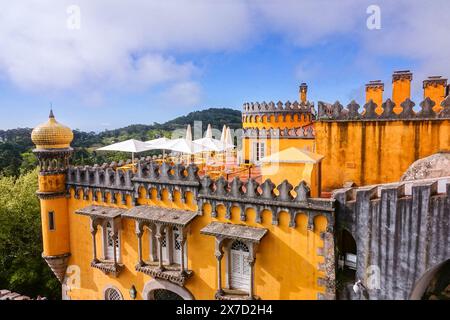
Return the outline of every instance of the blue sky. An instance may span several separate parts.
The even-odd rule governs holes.
[[[0,14],[0,129],[32,127],[46,119],[51,101],[57,119],[73,128],[98,131],[139,123],[163,122],[195,110],[213,107],[227,107],[239,109],[245,101],[297,100],[299,83],[307,82],[309,86],[309,100],[348,103],[354,98],[362,104],[364,97],[364,83],[379,78],[385,82],[385,99],[391,94],[391,75],[393,70],[411,69],[414,74],[413,96],[417,102],[421,97],[421,80],[430,75],[450,76],[450,3],[446,1],[367,1],[361,0],[319,1],[249,1],[219,0],[214,2],[201,0],[145,1],[89,0],[71,1],[41,0],[18,4],[0,0],[3,9]],[[366,8],[374,3],[380,10],[380,29],[370,30],[366,23],[371,14]]]

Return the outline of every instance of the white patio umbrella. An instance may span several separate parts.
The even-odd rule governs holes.
[[[145,151],[152,150],[155,148],[146,143],[138,140],[132,139],[116,143],[103,147],[96,149],[98,151],[113,151],[128,152],[132,154],[132,161],[134,164],[134,153],[144,152]]]
[[[163,138],[159,138],[151,140],[145,141],[145,143],[153,147],[155,148],[153,149],[159,149],[163,150],[163,156],[165,159],[165,150],[170,150],[167,148],[169,144],[172,140],[165,137],[161,137]]]
[[[225,141],[224,140],[224,145],[227,151],[234,148],[233,139],[231,133],[231,131],[229,127],[227,127]]]
[[[225,151],[227,148],[234,147],[232,144],[231,146],[226,143],[225,143],[220,140],[214,139],[212,136],[212,131],[210,123],[205,134],[205,137],[200,139],[194,140],[195,143],[200,145],[209,150],[206,151],[217,151],[215,152]]]
[[[211,124],[208,124],[207,129],[205,135],[206,138],[212,138],[212,128]]]
[[[226,136],[227,127],[228,126],[224,125],[222,130],[221,135],[220,141],[225,142]]]
[[[185,138],[182,138],[174,139],[167,143],[167,149],[177,152],[179,152],[187,154],[192,154],[202,152],[208,150],[206,148],[192,141],[192,136],[191,127],[192,126],[188,125]]]
[[[167,143],[171,141],[171,139],[164,137],[160,138],[159,138],[151,140],[145,141],[145,143],[154,146],[163,146]]]

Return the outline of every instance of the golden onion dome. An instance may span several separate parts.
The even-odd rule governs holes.
[[[73,139],[73,133],[71,129],[61,124],[56,121],[52,111],[50,111],[49,118],[47,122],[39,125],[33,129],[31,136],[32,141],[36,145],[36,149],[57,149],[70,148],[70,144]]]

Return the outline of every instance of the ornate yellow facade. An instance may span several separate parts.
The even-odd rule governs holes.
[[[447,80],[439,78],[436,90],[427,89],[419,112],[414,111],[409,95],[411,75],[394,75],[393,99],[381,104],[383,88],[379,82],[367,86],[367,100],[362,114],[354,101],[345,108],[338,103],[332,105],[319,102],[318,115],[306,98],[307,87],[303,83],[299,91],[300,103],[245,103],[243,115],[243,161],[262,166],[262,179],[242,181],[238,178],[228,181],[223,178],[212,180],[207,176],[198,176],[198,167],[164,163],[160,166],[148,158],[138,159],[135,171],[120,168],[117,164],[77,167],[69,166],[71,134],[51,116],[49,123],[38,127],[33,133],[33,141],[38,145],[35,151],[40,163],[39,190],[44,248],[43,256],[62,284],[64,299],[236,299],[336,299],[335,218],[335,199],[326,197],[326,193],[347,185],[364,185],[396,181],[411,163],[420,158],[450,147],[450,102],[448,97],[440,101],[440,110],[430,98],[438,99]],[[269,171],[274,163],[279,167],[276,171]],[[293,159],[285,159],[286,154],[292,155]]]

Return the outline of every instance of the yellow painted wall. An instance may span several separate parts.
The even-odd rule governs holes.
[[[341,187],[345,181],[352,181],[361,186],[365,185],[392,182],[398,181],[402,175],[415,160],[428,156],[442,150],[450,150],[450,120],[445,120],[433,121],[379,121],[319,122],[315,122],[316,140],[316,152],[325,156],[322,162],[322,191],[328,191]]]
[[[304,213],[297,215],[297,228],[289,227],[289,215],[281,212],[278,227],[272,224],[271,212],[263,211],[261,224],[255,223],[255,212],[249,208],[247,212],[247,222],[241,222],[239,208],[233,208],[231,220],[225,219],[225,207],[218,206],[218,218],[211,218],[210,207],[207,203],[204,208],[204,214],[195,218],[191,224],[187,242],[188,268],[194,271],[194,275],[186,283],[186,288],[198,299],[213,299],[216,289],[216,260],[214,256],[214,237],[203,235],[199,231],[213,221],[229,222],[267,228],[269,231],[262,240],[256,257],[255,272],[255,294],[264,299],[316,299],[319,292],[324,292],[324,288],[317,285],[317,278],[324,275],[317,268],[319,263],[323,263],[324,258],[317,255],[317,248],[323,247],[323,241],[319,234],[326,230],[326,218],[320,216],[315,218],[315,231],[307,230],[307,217]],[[105,203],[74,199],[72,190],[72,196],[69,200],[70,234],[71,255],[69,265],[77,265],[80,269],[81,281],[79,289],[72,289],[68,294],[73,299],[103,299],[103,289],[108,285],[114,285],[120,290],[125,299],[130,299],[129,290],[133,284],[138,292],[137,299],[142,299],[142,293],[145,284],[151,277],[135,271],[134,267],[137,261],[137,240],[134,221],[129,219],[122,219],[123,228],[120,235],[121,249],[121,261],[125,264],[125,268],[117,278],[103,274],[100,270],[90,267],[92,256],[92,242],[89,230],[89,218],[73,213],[78,209],[93,204],[116,206],[109,203]],[[142,191],[138,203],[172,207],[195,210],[195,206],[181,204],[178,194],[173,202],[156,200],[154,192],[151,199],[145,199]],[[148,238],[143,238],[144,258],[148,257]],[[100,229],[99,228],[97,243],[101,247]],[[222,270],[226,270],[224,257]],[[189,198],[192,203],[192,194]],[[101,249],[98,256],[101,257]]]
[[[298,128],[310,124],[312,121],[312,114],[304,114],[298,113],[293,115],[286,115],[286,119],[283,121],[283,115],[279,114],[266,114],[262,116],[258,115],[244,115],[242,124],[244,128],[256,128],[260,129],[265,128],[265,129],[276,128],[282,129],[287,128]]]
[[[294,147],[307,150],[308,151],[315,152],[315,139],[282,139],[284,138],[276,139],[265,139],[243,138],[243,152],[244,160],[252,160],[251,153],[251,149],[254,142],[266,142],[266,157],[272,154],[291,147]]]
[[[319,169],[320,163],[315,164],[309,163],[265,163],[261,165],[262,181],[269,179],[277,186],[287,179],[295,188],[301,181],[305,181],[310,188],[312,197],[318,197],[320,192],[319,183]]]

